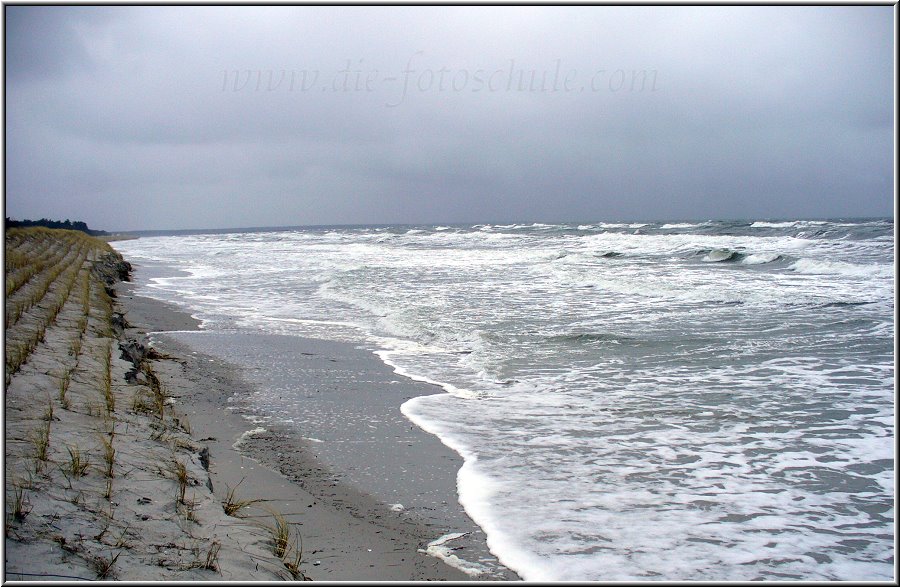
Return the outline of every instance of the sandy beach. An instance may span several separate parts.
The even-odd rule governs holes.
[[[239,367],[187,345],[183,337],[200,334],[197,320],[170,305],[134,294],[134,284],[119,281],[130,267],[108,248],[91,249],[82,257],[68,257],[60,243],[60,274],[67,275],[64,264],[78,262],[69,280],[80,287],[52,283],[45,300],[59,290],[60,307],[24,363],[11,370],[7,351],[5,481],[6,497],[5,579],[10,580],[73,579],[144,580],[425,580],[516,579],[510,571],[479,575],[460,561],[487,554],[480,531],[466,518],[457,521],[474,527],[451,545],[428,545],[448,529],[440,526],[457,506],[452,481],[461,459],[438,441],[401,418],[379,434],[405,431],[368,445],[362,459],[414,471],[424,502],[433,506],[408,509],[389,500],[392,477],[376,492],[358,477],[306,439],[281,426],[255,427],[249,400],[255,391]],[[309,361],[306,387],[332,388],[335,411],[327,425],[347,432],[347,411],[392,411],[410,396],[436,392],[431,386],[399,380],[370,354],[349,346],[287,336],[291,351]],[[30,279],[7,299],[7,343],[14,346],[30,324],[44,322],[49,305],[41,301],[11,320],[10,310],[32,285]],[[396,393],[381,396],[381,406],[360,399],[350,380],[391,385]]]
[[[307,572],[312,578],[322,580],[460,580],[501,578],[469,575],[422,552],[440,533],[424,516],[391,510],[389,505],[344,478],[315,453],[315,443],[306,442],[281,426],[264,430],[241,416],[253,408],[234,399],[251,396],[253,391],[236,366],[224,362],[178,340],[177,335],[196,330],[197,321],[170,305],[130,293],[131,284],[123,284],[120,301],[127,310],[126,318],[135,328],[126,331],[135,338],[152,331],[153,348],[162,355],[178,358],[154,361],[156,371],[189,421],[193,435],[210,449],[210,475],[215,492],[223,499],[229,488],[237,487],[242,497],[262,500],[282,513],[303,535]],[[333,366],[340,355],[342,363],[353,350],[349,345],[327,345],[327,341],[286,337],[293,343],[292,352],[310,361],[318,357],[332,366],[325,376],[304,383],[323,386],[340,380],[341,369]],[[418,430],[415,451],[423,460],[440,465],[440,473],[452,479],[462,460],[433,437]],[[363,458],[400,463],[381,444]],[[335,412],[334,429],[348,430],[344,420]],[[372,357],[369,368],[387,370]],[[371,408],[371,402],[357,396],[358,405]],[[429,385],[418,392],[434,393]],[[441,499],[456,498],[448,494]]]

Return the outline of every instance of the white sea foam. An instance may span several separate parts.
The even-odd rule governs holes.
[[[463,508],[487,534],[488,545],[500,560],[528,580],[891,580],[893,549],[894,287],[892,225],[814,222],[758,223],[714,235],[715,223],[657,225],[640,226],[642,234],[624,233],[637,225],[599,224],[576,233],[573,226],[488,225],[390,235],[380,230],[300,231],[272,234],[137,239],[114,244],[125,252],[197,272],[139,291],[186,306],[214,327],[367,341],[396,373],[440,386],[434,395],[412,398],[400,411],[464,458],[456,483]],[[736,263],[698,263],[699,251],[725,250],[745,253]],[[623,254],[614,261],[596,256],[611,251]],[[302,432],[302,409],[291,415]]]
[[[422,382],[441,387],[447,392],[454,396],[462,398],[471,399],[479,397],[479,394],[470,390],[461,388],[446,382],[441,382],[426,376],[413,373],[402,367],[392,359],[399,351],[380,350],[374,353],[386,364],[392,367],[395,373],[402,376],[413,380]],[[406,353],[405,356],[410,356]]]
[[[714,249],[705,255],[701,260],[705,262],[718,262],[727,261],[733,258],[735,254],[735,252],[728,249]]]
[[[250,437],[264,433],[268,430],[262,427],[256,427],[256,428],[246,431],[240,435],[236,441],[232,445],[234,449],[239,449],[241,445],[245,443]]]
[[[795,221],[783,222],[775,222],[757,221],[752,223],[751,228],[788,228],[796,226],[799,224]]]
[[[741,261],[743,264],[750,265],[766,264],[778,260],[781,256],[777,253],[757,253],[748,255]]]
[[[485,566],[474,562],[464,560],[453,553],[453,546],[447,546],[447,543],[467,535],[464,533],[451,533],[443,536],[429,543],[423,552],[440,559],[471,576],[478,576],[484,573],[488,570]]]
[[[662,225],[661,229],[685,229],[692,228],[698,225],[689,223],[667,223]]]
[[[824,274],[841,275],[857,277],[889,277],[893,275],[893,267],[889,265],[861,265],[847,262],[810,259],[804,259],[798,260],[788,267],[789,269],[798,273],[809,274]]]

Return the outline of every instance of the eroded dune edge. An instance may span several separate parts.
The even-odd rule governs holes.
[[[300,533],[274,509],[256,507],[253,517],[246,515],[250,505],[239,487],[221,499],[213,493],[209,475],[209,453],[191,434],[190,424],[153,370],[154,351],[125,334],[127,324],[116,302],[115,283],[129,279],[130,265],[105,242],[75,231],[30,228],[8,230],[5,241],[5,555],[5,580],[74,579],[160,580],[286,580],[306,578]]]

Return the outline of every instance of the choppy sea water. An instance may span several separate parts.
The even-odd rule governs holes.
[[[143,293],[187,306],[210,329],[299,335],[366,343],[401,374],[442,385],[446,392],[403,403],[402,413],[461,454],[466,459],[457,479],[460,502],[487,534],[490,549],[526,580],[889,580],[894,578],[894,221],[878,220],[616,224],[341,227],[149,237],[113,243],[131,261],[160,263],[187,273],[155,279]]]

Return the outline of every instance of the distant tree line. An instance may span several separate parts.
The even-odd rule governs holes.
[[[20,221],[11,219],[8,217],[5,218],[5,228],[8,229],[18,227],[27,227],[38,226],[57,229],[64,229],[81,231],[93,236],[110,234],[106,231],[90,229],[84,221],[71,221],[67,219],[63,221],[52,220],[44,218],[37,220],[33,220],[25,219]]]

